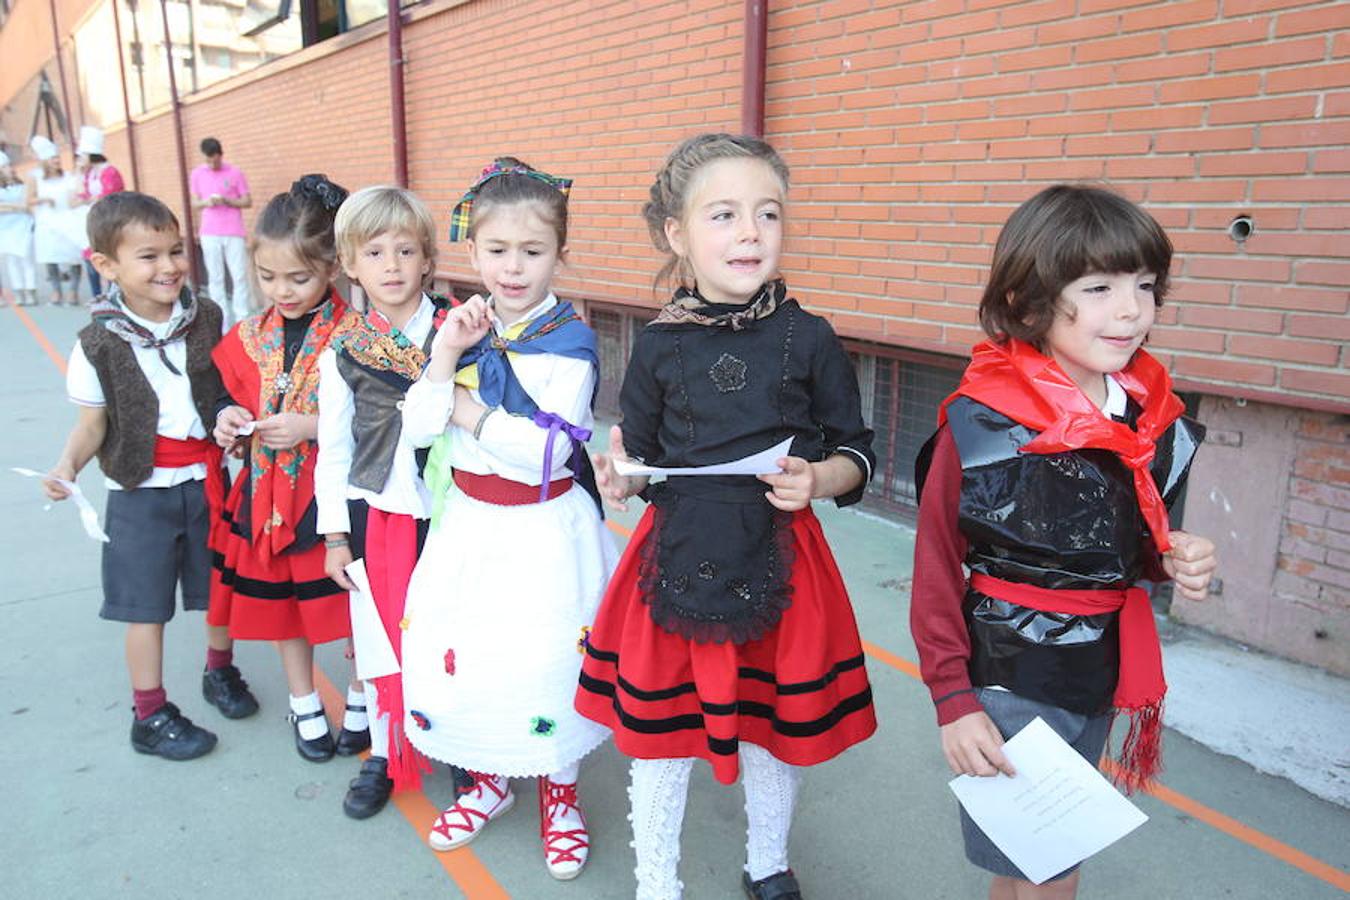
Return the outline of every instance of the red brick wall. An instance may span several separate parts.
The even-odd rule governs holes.
[[[1350,174],[1350,6],[1292,0],[1080,1],[1073,16],[1060,1],[940,0],[918,3],[840,2],[772,4],[769,41],[768,133],[794,166],[797,228],[788,279],[833,314],[837,329],[882,340],[960,353],[975,338],[975,307],[993,239],[1010,209],[1042,186],[1060,179],[1103,179],[1145,206],[1168,228],[1179,252],[1176,288],[1152,343],[1180,378],[1216,393],[1271,392],[1294,402],[1345,406],[1350,389],[1345,347],[1350,335]],[[1226,235],[1228,222],[1242,214],[1253,217],[1257,231],[1241,248]]]
[[[962,355],[976,337],[974,308],[992,241],[1008,211],[1043,185],[1065,178],[1103,179],[1147,206],[1169,229],[1179,250],[1176,289],[1152,343],[1187,387],[1314,407],[1350,409],[1345,345],[1350,334],[1350,240],[1350,6],[1294,0],[1081,0],[1067,17],[1064,2],[1012,0],[833,0],[769,4],[767,132],[794,168],[787,274],[796,291],[847,335]],[[576,178],[571,268],[559,285],[565,291],[625,303],[654,303],[649,281],[658,264],[638,215],[650,176],[671,144],[696,130],[738,127],[742,4],[733,0],[573,2],[483,0],[423,7],[406,29],[411,180],[440,218],[491,155],[509,151],[541,167]],[[309,50],[190,99],[184,107],[190,166],[202,135],[216,134],[263,199],[304,171],[321,170],[354,187],[392,177],[385,41],[379,26]],[[177,202],[170,117],[161,112],[136,127],[145,188]],[[1240,247],[1225,234],[1230,220],[1251,215],[1257,232]],[[446,247],[441,269],[467,278],[460,249]]]

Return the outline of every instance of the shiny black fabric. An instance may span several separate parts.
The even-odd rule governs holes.
[[[655,623],[667,630],[699,643],[741,643],[760,638],[775,626],[791,602],[790,574],[794,556],[790,514],[776,509],[765,500],[765,486],[754,477],[738,476],[673,477],[650,487],[644,494],[656,509],[652,538],[646,542],[640,574],[641,593]]]
[[[1159,572],[1159,558],[1139,508],[1130,471],[1111,451],[1089,449],[1055,454],[1021,454],[1018,450],[1037,434],[976,401],[961,396],[947,406],[948,423],[962,463],[962,484],[959,526],[968,543],[965,564],[974,572],[1051,589],[1122,589]],[[1088,715],[1109,708],[1117,680],[1119,661],[1116,613],[1082,616],[1040,612],[969,589],[963,607],[972,641],[970,671],[975,686],[1000,685],[1028,697]],[[1181,418],[1159,440],[1151,471],[1169,508],[1179,494],[1204,430],[1198,423]]]
[[[672,467],[707,465],[742,458],[792,437],[791,454],[814,463],[838,451],[855,463],[867,479],[875,465],[872,431],[863,422],[856,376],[846,352],[826,321],[803,310],[790,298],[765,318],[746,322],[743,330],[690,324],[650,324],[638,336],[622,387],[620,399],[624,445],[629,455],[653,465]],[[865,485],[835,499],[840,507],[860,500]]]

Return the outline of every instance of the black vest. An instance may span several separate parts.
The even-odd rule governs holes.
[[[353,394],[354,410],[352,425],[354,444],[348,480],[350,484],[360,489],[378,493],[384,490],[392,467],[402,427],[401,411],[404,396],[414,381],[394,371],[366,366],[356,361],[342,349],[336,351],[337,369]],[[422,346],[423,352],[428,354],[437,330],[433,326]],[[426,451],[418,451],[419,468],[425,463]]]
[[[960,396],[947,407],[948,423],[963,467],[959,527],[969,544],[965,562],[973,572],[1052,589],[1128,588],[1153,568],[1157,553],[1139,508],[1130,471],[1112,451],[1089,449],[1051,454],[1022,454],[1017,451],[1038,434],[974,400]],[[970,590],[963,605],[972,640],[970,669],[973,685],[1000,685],[1028,697],[1089,715],[1108,708],[1116,684],[1119,664],[1116,613],[1085,616],[1040,612]],[[1151,473],[1169,509],[1179,494],[1205,429],[1197,423],[1181,418],[1158,439]]]

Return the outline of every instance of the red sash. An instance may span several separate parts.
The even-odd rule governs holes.
[[[207,473],[205,491],[209,507],[214,511],[223,507],[226,490],[222,449],[208,438],[175,439],[157,434],[154,448],[153,465],[158,468],[180,468],[200,463],[205,465]]]
[[[452,471],[454,482],[467,495],[482,502],[497,505],[527,505],[541,502],[541,491],[539,486],[512,481],[495,475],[481,475],[456,469]],[[575,479],[569,477],[549,482],[546,499],[554,499],[570,489]]]
[[[1119,611],[1120,672],[1112,704],[1130,717],[1130,727],[1118,759],[1122,770],[1117,779],[1128,792],[1145,787],[1161,770],[1162,701],[1166,691],[1160,647],[1151,605],[1146,591],[1138,587],[1113,590],[1054,590],[1000,579],[980,573],[971,573],[971,587],[991,597],[1045,612],[1075,615],[1093,615]]]

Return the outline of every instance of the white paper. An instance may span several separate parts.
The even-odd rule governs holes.
[[[1039,716],[1002,746],[1004,753],[1018,774],[1012,778],[1002,775],[987,777],[959,776],[948,783],[967,812],[994,843],[1033,883],[1040,884],[1105,848],[1147,821],[1147,816],[1119,792],[1100,773],[1053,730]]]
[[[367,681],[383,676],[399,672],[400,666],[386,631],[375,606],[363,560],[358,558],[343,569],[358,589],[349,593],[350,616],[351,621],[354,659],[357,678]]]
[[[69,498],[77,508],[85,532],[91,539],[102,542],[110,542],[110,539],[100,526],[97,512],[80,488],[73,482],[57,478],[50,478],[65,488],[70,494]],[[13,467],[12,471],[24,476],[48,480],[47,474],[23,467]],[[44,508],[51,509],[51,503]]]
[[[251,435],[254,433],[256,426],[256,420],[250,420],[250,421],[240,426],[236,432],[236,437],[241,437]]]
[[[792,440],[788,438],[776,445],[760,452],[733,461],[704,466],[667,468],[641,465],[629,461],[614,459],[615,470],[622,476],[661,475],[747,475],[776,474],[782,471],[776,461],[788,455]]]

